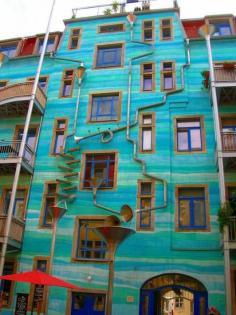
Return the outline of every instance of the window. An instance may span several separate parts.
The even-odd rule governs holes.
[[[230,118],[232,119],[222,119],[221,123],[222,127],[222,134],[221,132],[222,140],[222,146],[224,151],[236,151],[236,119],[233,117]]]
[[[161,41],[165,41],[172,40],[173,38],[173,31],[172,20],[171,18],[167,18],[165,19],[161,19],[160,22],[160,39]]]
[[[124,29],[124,24],[122,23],[118,24],[111,24],[103,25],[99,26],[98,31],[100,33],[109,33],[118,32],[122,32],[126,29]]]
[[[146,63],[141,65],[141,91],[145,92],[154,91],[155,91],[155,64],[153,63]]]
[[[60,93],[60,97],[72,97],[74,81],[74,70],[65,70],[63,73],[61,87]]]
[[[137,198],[138,202],[138,209],[149,209],[153,207],[154,207],[154,202],[155,186],[154,182],[150,181],[139,181],[138,184],[138,194]],[[137,213],[137,228],[140,230],[149,230],[154,228],[154,211],[142,211]]]
[[[48,82],[48,77],[46,76],[41,76],[39,79],[39,80],[38,84],[45,94],[46,94],[47,90]],[[29,81],[33,81],[36,79],[33,77],[26,79]]]
[[[104,225],[104,219],[83,218],[79,218],[76,223],[75,227],[77,236],[75,241],[76,243],[74,249],[74,259],[98,260],[105,259],[107,250],[107,245],[103,238],[102,239],[100,235],[95,229],[96,227]]]
[[[123,58],[123,44],[110,44],[108,45],[102,45],[96,46],[96,50],[95,57],[96,62],[95,67],[97,68],[101,68],[118,67],[122,66]]]
[[[183,230],[207,229],[207,223],[208,219],[207,214],[207,204],[206,191],[206,187],[184,187],[177,187],[178,213],[178,229]]]
[[[91,95],[90,100],[90,114],[89,121],[92,122],[116,121],[118,121],[120,118],[121,96],[121,92],[114,92],[112,93],[105,93],[95,94]]]
[[[75,314],[79,312],[78,314],[104,314],[105,310],[106,296],[105,294],[97,293],[88,293],[72,292],[71,301],[71,314]]]
[[[232,216],[236,216],[236,185],[234,185],[230,184],[232,185],[227,185],[226,190],[227,199],[230,205],[233,210],[233,212]]]
[[[37,312],[37,314],[40,314],[45,313],[45,306],[47,298],[47,292],[48,290],[46,286],[40,285],[31,285],[30,289],[29,302],[29,310],[33,312]],[[49,272],[49,258],[47,257],[35,257],[34,260],[33,270],[38,270],[47,273]]]
[[[229,19],[218,19],[214,20],[210,20],[209,23],[215,26],[215,31],[212,36],[227,36],[232,35],[232,30]]]
[[[161,89],[162,91],[171,90],[175,89],[175,63],[173,62],[162,62],[161,65]]]
[[[67,119],[61,119],[57,118],[59,119],[55,119],[54,126],[53,135],[52,148],[51,152],[53,155],[57,155],[61,153],[62,152],[64,148],[66,135],[67,127]]]
[[[50,182],[52,183],[46,183],[45,185],[43,199],[43,203],[41,211],[40,220],[40,226],[42,227],[46,227],[50,228],[52,225],[52,218],[49,212],[50,207],[56,204],[57,202],[57,193],[59,188],[58,183],[54,182]]]
[[[56,36],[49,36],[46,49],[46,53],[53,52],[55,49],[57,38]],[[36,47],[35,52],[35,54],[41,54],[42,52],[44,40],[44,37],[41,37],[37,39]]]
[[[155,113],[142,113],[140,119],[140,152],[147,153],[153,153],[155,150]]]
[[[188,152],[203,151],[205,148],[205,143],[203,143],[203,135],[202,137],[203,129],[203,119],[201,118],[190,118],[182,119],[180,118],[176,120],[177,136],[177,151],[180,152]]]
[[[116,153],[99,153],[94,154],[85,154],[85,161],[84,165],[85,165],[83,181],[83,188],[91,188],[95,185],[103,188],[114,188],[115,184],[116,166]],[[94,183],[95,180],[95,184]]]
[[[0,53],[2,53],[9,57],[9,58],[13,58],[16,57],[18,49],[18,42],[11,42],[7,43],[0,43]]]
[[[154,28],[154,21],[152,20],[146,20],[148,21],[143,21],[142,28],[142,40],[145,42],[149,42],[154,41],[154,33],[155,35]]]
[[[1,286],[2,296],[2,303],[3,307],[10,307],[12,302],[13,295],[14,283],[15,282],[11,281],[2,280]],[[15,273],[16,269],[16,262],[14,261],[5,261],[3,272],[3,275],[6,275]]]
[[[16,193],[16,195],[13,208],[13,215],[17,218],[24,219],[25,214],[25,210],[27,197],[27,191],[28,190],[19,188]],[[3,212],[6,216],[7,215],[10,203],[11,193],[12,195],[12,190],[10,189],[5,189],[4,188],[2,197],[3,201]]]
[[[79,49],[80,45],[81,38],[82,32],[83,31],[79,28],[74,28],[76,29],[71,29],[70,33],[69,42],[68,48],[72,50],[75,49]]]
[[[184,298],[180,297],[176,297],[175,300],[175,308],[183,308],[184,306]]]
[[[25,162],[30,163],[28,164],[33,165],[34,159],[34,154],[37,141],[38,131],[38,127],[40,126],[36,126],[34,127],[31,125],[28,130],[27,136],[26,139],[26,145],[23,157]],[[17,142],[15,146],[16,151],[19,152],[20,141],[21,142],[22,141],[24,129],[24,126],[19,126],[17,125],[15,129],[15,133],[14,138]]]
[[[0,83],[0,89],[5,87],[6,86],[7,86],[8,81],[4,80],[1,80]]]

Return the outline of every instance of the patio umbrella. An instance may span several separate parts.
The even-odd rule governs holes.
[[[25,282],[38,285],[53,286],[64,287],[70,289],[82,290],[81,289],[81,288],[68,282],[62,280],[58,278],[37,270],[33,270],[33,271],[19,273],[6,275],[4,276],[0,276],[1,281],[2,280],[6,280],[20,282]]]

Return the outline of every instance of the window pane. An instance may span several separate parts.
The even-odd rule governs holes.
[[[199,129],[191,129],[190,132],[191,144],[191,148],[194,149],[201,149],[201,133]]]
[[[152,116],[148,115],[144,115],[146,116],[143,116],[143,122],[142,123],[146,125],[151,124],[152,124]]]
[[[144,76],[143,81],[143,90],[146,91],[151,91],[152,89],[152,77],[151,75],[149,76]]]
[[[56,135],[54,150],[54,152],[53,150],[54,154],[56,154],[60,153],[61,147],[65,146],[64,145],[64,132],[57,132]]]
[[[172,74],[164,74],[164,89],[172,89],[173,87],[173,79]]]
[[[105,309],[105,296],[103,295],[97,295],[95,298],[93,308],[93,310],[98,311],[104,311]]]
[[[151,211],[144,211],[140,212],[140,226],[143,227],[151,227]]]
[[[70,96],[71,92],[72,82],[70,81],[65,81],[63,85],[62,96]]]
[[[205,192],[204,188],[183,188],[179,189],[179,196],[182,197],[203,197],[205,196]]]
[[[151,198],[149,197],[145,198],[141,198],[140,201],[141,205],[140,203],[140,208],[142,209],[146,209],[151,208]]]
[[[121,46],[117,46],[119,47],[104,48],[102,47],[98,48],[97,57],[97,61],[96,65],[99,67],[104,67],[117,66],[121,65]]]
[[[186,227],[190,226],[190,204],[189,200],[180,200],[179,203],[179,222],[180,226],[186,226]]]
[[[4,53],[4,54],[10,58],[13,57],[15,57],[17,46],[17,44],[8,44],[10,45],[6,45],[0,46],[0,52]]]
[[[205,211],[205,204],[204,200],[194,200],[194,220],[195,220],[194,224],[197,226],[203,226],[203,228],[206,224]]]
[[[154,38],[151,37],[153,37],[153,33],[151,29],[149,30],[144,30],[144,40],[146,41],[150,41]]]
[[[10,298],[11,288],[13,284],[13,282],[12,281],[8,281],[4,280],[3,282],[2,280],[2,302],[3,306],[5,306],[9,305],[10,301]],[[14,272],[14,262],[5,262],[4,266],[3,275],[13,274]]]
[[[92,100],[92,102],[91,121],[99,121],[114,120],[118,119],[118,115],[119,97],[118,95],[110,95],[108,96],[94,96]]]
[[[188,146],[188,133],[186,132],[178,132],[177,136],[178,150],[181,151],[187,150],[189,149]]]
[[[142,183],[141,184],[141,195],[151,195],[152,191],[152,183],[144,182]]]
[[[142,132],[143,133],[142,136],[142,150],[152,150],[152,132],[151,128],[149,129],[143,129]]]
[[[178,128],[182,128],[193,127],[200,127],[200,121],[185,121],[181,122],[178,122],[177,124]]]

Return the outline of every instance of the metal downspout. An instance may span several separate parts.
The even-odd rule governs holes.
[[[217,156],[219,172],[219,178],[220,200],[223,205],[226,202],[225,185],[224,169],[222,153],[221,131],[219,119],[219,115],[217,95],[216,91],[215,82],[215,78],[213,61],[211,45],[210,39],[210,35],[206,35],[205,38],[207,46],[209,66],[211,82],[211,88],[213,111],[215,129],[215,133],[217,148]],[[225,269],[226,301],[226,315],[232,315],[231,287],[231,283],[230,260],[230,250],[228,244],[228,227],[224,227],[223,238],[224,260]]]
[[[20,145],[19,154],[19,160],[17,164],[13,183],[12,190],[9,207],[7,217],[4,233],[4,239],[1,252],[0,265],[0,273],[2,276],[3,269],[4,267],[5,257],[7,249],[7,245],[9,237],[10,230],[14,207],[14,205],[17,189],[21,168],[22,161],[28,132],[30,122],[36,94],[39,78],[42,67],[44,57],[46,50],[49,35],[49,31],[52,15],[56,0],[53,0],[53,2],[50,14],[46,32],[44,39],[42,50],[40,57],[39,62],[33,87],[31,97],[25,123],[22,140]]]

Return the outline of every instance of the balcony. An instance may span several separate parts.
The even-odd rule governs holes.
[[[23,236],[23,235],[25,224],[21,219],[13,217],[11,223],[10,231],[9,235],[8,246],[8,250],[16,249],[20,249],[21,247]],[[4,230],[6,225],[7,217],[6,215],[2,215],[1,213],[0,218],[0,243],[2,243],[4,239]]]
[[[14,173],[16,166],[16,165],[20,160],[19,149],[20,151],[20,145],[21,141],[19,140],[10,141],[4,140],[0,140],[0,174],[10,174]],[[32,174],[33,172],[33,168],[35,156],[35,154],[30,147],[26,144],[25,147],[24,153],[22,159],[22,172],[24,173],[28,173]]]
[[[23,83],[15,84],[6,86],[0,89],[0,117],[17,116],[22,115],[26,115],[31,97],[32,93],[33,86],[34,82],[27,82]],[[33,114],[38,114],[42,115],[44,112],[46,101],[46,97],[42,89],[39,86],[36,91],[36,96],[33,110]]]

